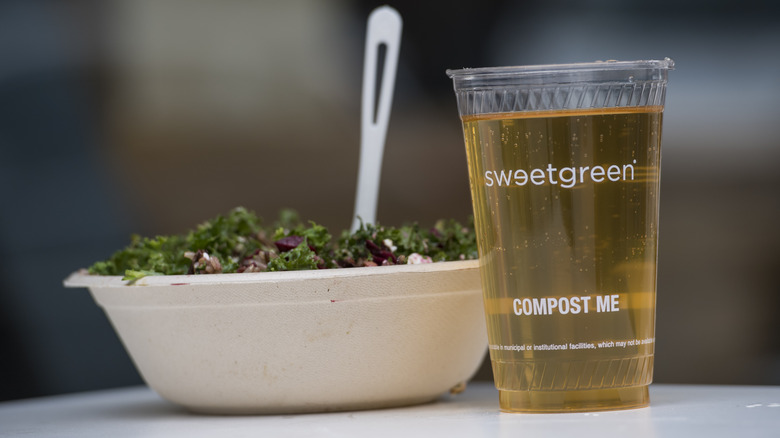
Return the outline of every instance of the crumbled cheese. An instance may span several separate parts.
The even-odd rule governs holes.
[[[417,264],[432,263],[432,261],[431,257],[427,256],[423,256],[417,253],[413,253],[408,256],[407,264]]]
[[[392,240],[388,238],[389,239],[384,239],[383,242],[384,246],[388,248],[391,252],[395,252],[397,250],[397,246],[394,246]]]

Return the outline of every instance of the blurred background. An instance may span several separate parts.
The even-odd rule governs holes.
[[[283,206],[296,208],[302,216],[339,230],[350,226],[357,174],[363,45],[367,14],[381,2],[358,1],[132,0],[46,2],[6,0],[0,4],[0,184],[4,200],[0,217],[0,400],[5,400],[139,384],[141,380],[107,320],[85,290],[64,290],[61,282],[70,272],[104,258],[127,243],[130,233],[149,235],[183,232],[240,204],[271,220]],[[670,74],[665,113],[655,382],[663,383],[780,384],[780,333],[778,275],[780,271],[780,142],[777,122],[780,118],[780,9],[767,2],[740,0],[627,2],[619,0],[535,0],[432,3],[405,0],[390,2],[405,17],[400,63],[382,174],[378,220],[391,226],[414,220],[426,225],[443,216],[464,220],[471,213],[463,140],[450,80],[443,74],[446,68],[672,57],[678,66]],[[491,380],[490,369],[484,366],[476,378]]]

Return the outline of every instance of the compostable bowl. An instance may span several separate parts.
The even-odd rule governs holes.
[[[119,277],[91,276],[78,271],[65,280],[66,287],[87,287],[110,320],[144,380],[162,397],[196,412],[234,414],[313,412],[403,406],[430,401],[471,378],[484,358],[487,341],[477,260],[422,264],[307,271],[145,277],[130,286]]]

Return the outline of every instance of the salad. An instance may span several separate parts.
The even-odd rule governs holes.
[[[228,213],[205,222],[183,235],[148,237],[133,235],[130,244],[106,260],[97,262],[87,269],[93,275],[122,275],[131,282],[150,275],[209,274],[344,268],[478,259],[473,220],[464,225],[454,220],[438,220],[432,228],[424,229],[415,223],[398,228],[364,223],[353,233],[344,230],[336,240],[325,227],[312,221],[304,223],[294,210],[283,210],[277,220],[267,227],[255,213],[239,206]]]

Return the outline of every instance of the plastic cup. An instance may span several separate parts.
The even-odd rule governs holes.
[[[447,70],[452,79],[464,130],[472,198],[480,255],[480,266],[492,369],[503,412],[568,412],[634,408],[649,405],[648,385],[652,382],[655,334],[656,271],[659,207],[660,143],[667,74],[674,64],[669,58],[660,61],[600,62],[577,64]]]

